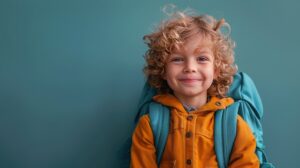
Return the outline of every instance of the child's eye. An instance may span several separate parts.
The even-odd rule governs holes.
[[[181,57],[175,57],[171,59],[171,62],[178,63],[182,62],[183,61],[185,60]]]
[[[199,56],[198,58],[197,56],[197,61],[202,62],[208,61],[210,59],[208,57],[204,56]]]

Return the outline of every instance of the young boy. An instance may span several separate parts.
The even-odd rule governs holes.
[[[175,167],[180,168],[187,167],[200,168],[210,168],[219,167],[214,149],[214,112],[220,109],[224,109],[235,101],[231,98],[225,96],[233,80],[233,76],[237,70],[234,60],[234,44],[229,37],[225,36],[220,30],[221,26],[228,25],[223,19],[216,21],[213,17],[205,15],[201,16],[192,16],[178,11],[172,18],[162,23],[156,32],[145,36],[144,39],[149,48],[145,56],[147,62],[144,71],[150,85],[158,90],[159,94],[153,97],[153,100],[170,108],[171,112],[169,132],[166,145],[161,160],[160,165],[157,165],[153,134],[149,121],[149,116],[145,115],[141,117],[136,127],[132,137],[131,156],[131,167],[136,168],[171,168]],[[237,130],[236,137],[229,163],[229,168],[236,168],[259,167],[259,161],[255,153],[256,143],[255,139],[247,123],[240,117],[237,118]]]

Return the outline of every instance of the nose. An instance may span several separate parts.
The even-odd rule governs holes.
[[[186,73],[191,73],[196,72],[196,68],[197,70],[196,65],[197,63],[192,60],[187,60],[184,67],[183,72]]]

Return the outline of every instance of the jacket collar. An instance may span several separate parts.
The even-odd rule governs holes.
[[[199,113],[215,111],[217,110],[224,109],[230,105],[234,103],[234,101],[233,99],[229,97],[223,98],[219,98],[215,96],[212,96],[208,102],[204,105],[198,108],[197,110],[193,111],[193,113]],[[176,109],[181,112],[187,113],[181,102],[180,102],[178,98],[171,94],[160,94],[153,97],[153,100],[166,106],[168,106]]]

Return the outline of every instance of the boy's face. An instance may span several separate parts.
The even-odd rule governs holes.
[[[214,67],[214,57],[212,49],[212,45],[209,38],[204,38],[199,34],[198,34],[187,39],[183,46],[178,50],[171,54],[167,60],[166,66],[165,68],[166,72],[164,78],[167,82],[169,86],[177,97],[182,100],[194,98],[206,98],[208,89],[211,85],[215,76]]]

